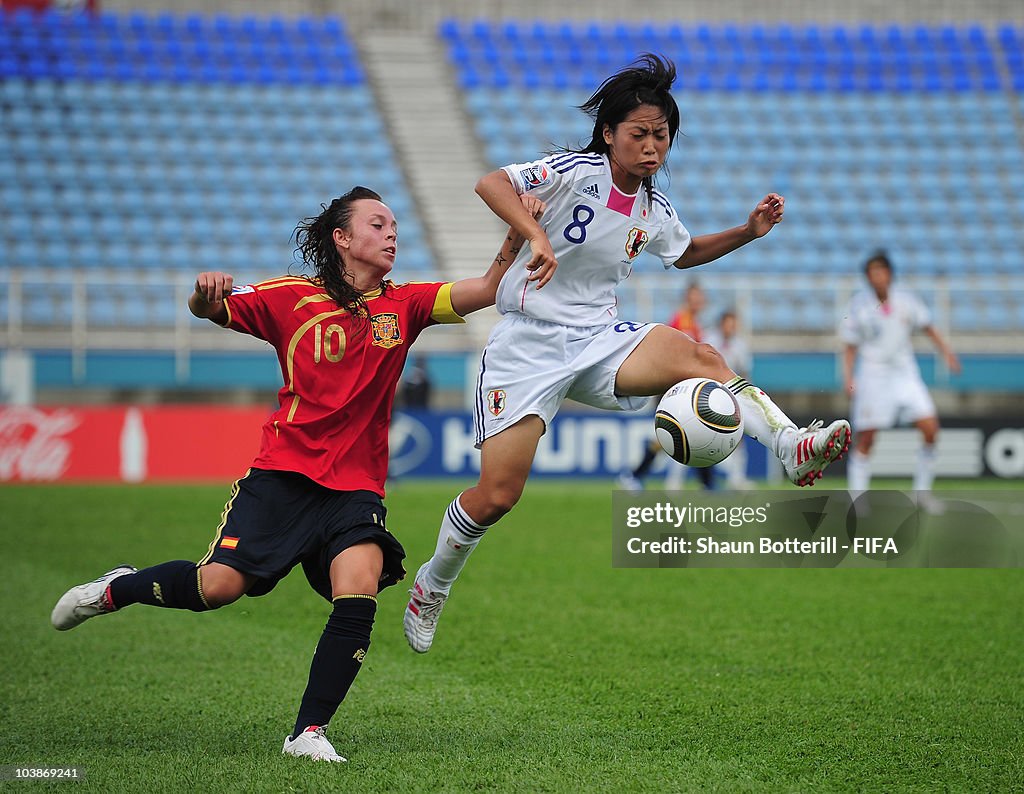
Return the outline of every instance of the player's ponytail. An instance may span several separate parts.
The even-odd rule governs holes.
[[[603,82],[590,98],[578,107],[594,120],[592,139],[581,151],[585,153],[609,154],[609,146],[604,139],[604,130],[606,126],[613,130],[625,119],[628,114],[641,105],[651,105],[658,108],[664,113],[669,129],[670,146],[680,126],[680,111],[670,92],[677,75],[676,67],[672,61],[651,53],[644,53],[632,65],[621,70]],[[653,180],[645,176],[644,183],[650,197],[653,190]]]
[[[334,299],[340,308],[344,308],[354,315],[365,314],[365,300],[346,277],[345,264],[334,243],[333,233],[336,228],[348,229],[355,201],[365,199],[382,200],[379,194],[365,187],[357,186],[342,196],[334,199],[329,205],[322,205],[321,215],[306,218],[296,226],[294,234],[298,251],[305,266],[314,272],[313,280],[322,285],[326,293]]]

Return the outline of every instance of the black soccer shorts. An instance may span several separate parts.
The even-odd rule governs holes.
[[[298,473],[251,468],[233,487],[215,537],[206,556],[198,563],[217,562],[259,578],[246,595],[259,596],[268,593],[300,562],[312,588],[330,602],[332,595],[329,571],[332,560],[345,549],[368,541],[376,543],[383,551],[384,563],[378,591],[395,584],[405,577],[403,546],[385,527],[386,510],[380,496],[370,491],[336,491],[325,487]]]

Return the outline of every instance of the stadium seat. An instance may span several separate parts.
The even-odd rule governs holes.
[[[679,63],[682,131],[671,157],[672,178],[660,184],[695,232],[740,223],[752,202],[772,188],[787,193],[786,248],[755,256],[740,252],[727,260],[730,269],[838,274],[874,243],[906,251],[904,271],[925,276],[991,268],[1010,274],[1021,270],[1019,231],[1024,218],[1019,178],[1024,162],[1017,119],[1024,113],[1024,29],[1009,24],[990,30],[978,25],[569,23],[529,20],[443,20],[438,28],[483,152],[493,166],[528,160],[555,146],[574,145],[589,135],[589,124],[573,107],[609,73],[652,45]],[[400,216],[404,246],[401,267],[426,272],[433,266],[419,219],[349,34],[339,18],[156,13],[32,14],[14,11],[0,25],[0,134],[6,145],[0,161],[0,199],[14,210],[0,232],[4,255],[58,262],[56,248],[20,248],[28,219],[57,206],[89,206],[104,215],[75,222],[88,251],[74,259],[121,266],[164,260],[189,268],[198,247],[231,242],[234,225],[217,221],[235,211],[263,221],[274,242],[339,184],[369,183],[381,190]],[[823,320],[810,309],[767,320],[818,327]],[[268,242],[253,257],[269,267],[285,246]],[[315,102],[339,109],[324,120],[307,112]],[[317,162],[340,162],[327,182]],[[154,256],[153,239],[167,246],[164,257]]]
[[[0,197],[11,212],[0,230],[0,265],[90,268],[110,275],[121,269],[186,270],[232,263],[278,273],[292,259],[288,238],[296,221],[330,198],[323,186],[369,181],[363,162],[375,162],[372,178],[401,212],[404,240],[422,241],[422,231],[354,48],[340,19],[327,18],[242,17],[129,13],[31,15],[17,12],[0,24],[0,136],[7,146],[0,160]],[[107,325],[172,324],[180,304],[176,296],[150,292],[112,315],[90,307],[89,321]],[[37,243],[39,218],[56,207],[74,209],[62,226],[63,235]],[[42,326],[53,322],[54,297],[36,297],[26,309],[26,321]],[[403,268],[424,274],[435,269],[428,247],[418,244],[416,255],[403,256]],[[253,220],[266,244],[239,247],[239,215]],[[197,252],[221,246],[226,255],[197,262]],[[337,109],[326,119],[308,113],[314,104]],[[329,181],[318,163],[332,160]]]
[[[678,93],[684,123],[670,161],[673,179],[662,186],[690,227],[699,232],[736,224],[750,201],[770,189],[782,190],[790,200],[785,236],[789,248],[814,254],[773,257],[732,254],[727,268],[771,267],[772,272],[845,273],[874,244],[908,251],[901,269],[923,276],[955,273],[987,260],[1000,269],[1020,267],[1018,193],[1002,175],[1024,171],[1024,161],[1014,116],[1024,111],[1024,102],[1003,90],[998,59],[1004,55],[1013,74],[1024,39],[1015,28],[1004,27],[994,36],[979,26],[857,26],[613,25],[560,26],[556,23],[476,23],[469,31],[450,21],[441,26],[441,38],[459,75],[472,71],[474,89],[465,91],[466,107],[492,166],[532,159],[556,142],[577,141],[588,133],[586,122],[573,108],[579,101],[579,85],[551,91],[537,85],[554,60],[598,82],[619,65],[636,43],[656,41],[682,68]],[[811,308],[790,312],[759,310],[755,321],[763,327],[826,329],[833,320]],[[493,43],[500,39],[515,52],[507,58]],[[771,139],[771,153],[760,156],[760,140]],[[770,81],[758,74],[771,69]]]

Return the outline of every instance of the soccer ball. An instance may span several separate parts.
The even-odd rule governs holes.
[[[655,415],[655,430],[658,441],[668,454],[678,462],[694,467],[707,467],[721,462],[735,450],[743,437],[743,421],[738,403],[734,395],[717,381],[706,378],[689,378],[670,388],[661,399]]]

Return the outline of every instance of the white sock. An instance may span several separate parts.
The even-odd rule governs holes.
[[[796,428],[796,424],[779,408],[765,392],[741,377],[737,377],[724,384],[736,397],[739,403],[744,423],[744,432],[779,456],[779,440],[785,430]]]
[[[934,482],[936,453],[934,444],[922,444],[918,451],[917,462],[913,478],[913,491],[931,491]]]
[[[447,593],[463,568],[469,555],[479,542],[488,527],[482,526],[473,521],[459,504],[460,493],[448,507],[441,523],[435,551],[423,573],[423,577],[426,589],[433,592]]]
[[[747,483],[746,471],[747,467],[747,455],[745,446],[745,442],[741,441],[739,446],[720,465],[727,476],[727,481],[730,487],[735,488],[744,487]]]
[[[871,464],[870,457],[857,449],[852,449],[847,466],[848,489],[854,499],[869,488],[871,477]]]
[[[666,490],[681,490],[686,472],[684,465],[673,460],[669,462],[666,470],[665,487]]]

